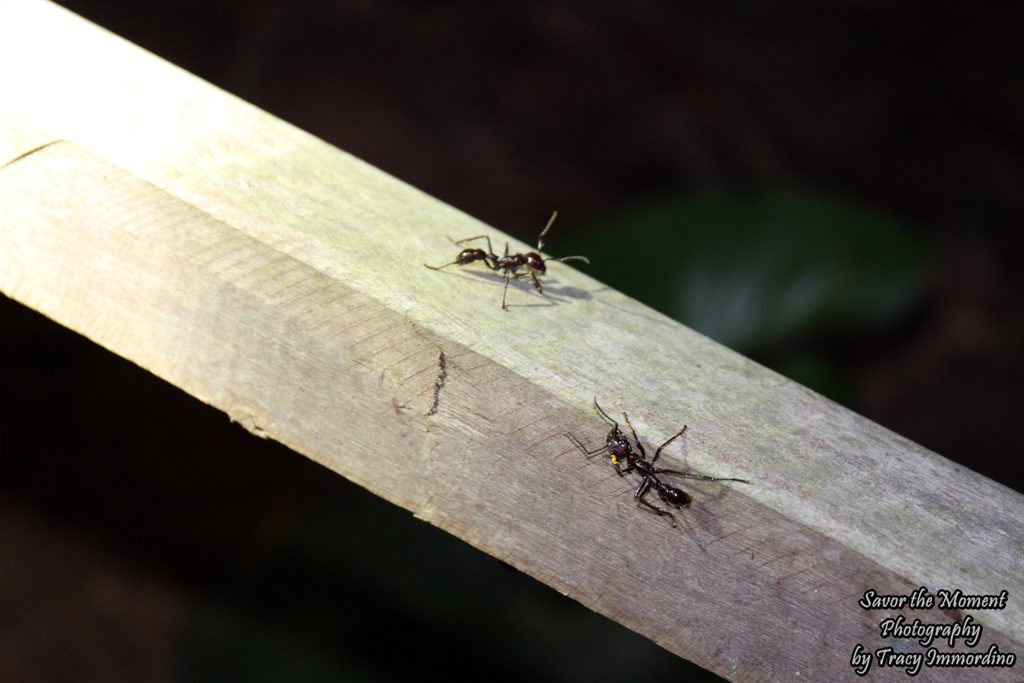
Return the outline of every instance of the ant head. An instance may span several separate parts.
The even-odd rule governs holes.
[[[635,460],[630,443],[625,435],[619,427],[618,423],[605,413],[598,403],[595,396],[594,403],[594,407],[600,416],[612,425],[612,429],[609,432],[606,439],[606,445],[609,455],[613,462],[617,465],[624,459],[630,467]],[[629,458],[633,458],[632,462]]]
[[[620,464],[620,460],[625,460],[631,465],[629,461],[633,454],[631,445],[624,433],[616,425],[608,434],[606,442],[609,454],[615,464]]]
[[[534,252],[530,252],[525,254],[526,263],[529,268],[541,274],[546,274],[546,267],[545,260],[541,257],[539,253]]]
[[[660,498],[668,505],[675,508],[688,508],[691,504],[693,500],[689,494],[673,486],[667,484],[663,484],[658,490]]]

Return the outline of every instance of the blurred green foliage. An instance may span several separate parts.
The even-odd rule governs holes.
[[[879,328],[899,320],[924,293],[936,252],[932,243],[892,218],[850,202],[802,191],[763,191],[747,195],[711,194],[663,198],[625,208],[580,232],[571,252],[590,256],[588,273],[716,340],[843,402],[847,393],[841,369],[828,358],[808,352],[809,345]]]

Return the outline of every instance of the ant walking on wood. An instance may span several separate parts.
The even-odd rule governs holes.
[[[580,451],[590,458],[596,455],[607,454],[620,477],[629,472],[637,472],[643,479],[633,495],[638,505],[660,516],[669,516],[673,527],[677,525],[674,515],[667,510],[657,507],[644,498],[653,488],[665,504],[676,509],[689,507],[694,499],[688,493],[662,481],[658,476],[667,474],[696,479],[711,481],[732,481],[750,484],[744,479],[718,477],[654,467],[661,452],[667,445],[686,431],[686,426],[668,439],[658,448],[649,462],[646,458],[646,452],[627,415],[623,413],[624,418],[636,444],[638,452],[634,452],[628,438],[619,428],[618,423],[608,416],[599,405],[595,396],[594,405],[598,413],[613,426],[607,436],[605,446],[591,451],[586,449],[576,437],[569,432],[564,433]]]
[[[528,274],[538,292],[546,297],[536,274],[546,275],[546,263],[553,261],[562,262],[572,260],[579,260],[589,263],[589,259],[583,256],[571,256],[545,259],[540,255],[544,244],[543,239],[557,217],[556,210],[538,238],[537,250],[533,252],[509,254],[509,245],[506,241],[504,255],[500,257],[494,253],[488,235],[483,235],[460,240],[454,243],[460,245],[473,241],[483,239],[487,241],[487,250],[476,248],[467,248],[462,250],[453,262],[437,267],[424,264],[428,268],[439,270],[452,265],[460,266],[480,261],[493,271],[503,271],[505,280],[502,303],[502,309],[507,310],[506,300],[509,281],[512,277],[517,279]],[[526,272],[518,271],[525,266]]]

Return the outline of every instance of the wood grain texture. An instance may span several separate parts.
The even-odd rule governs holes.
[[[408,261],[412,253],[435,265],[452,260],[453,247],[445,237],[501,233],[46,2],[0,0],[0,63],[33,66],[0,71],[0,290],[210,403],[261,436],[274,438],[681,655],[736,681],[849,676],[853,646],[883,647],[877,626],[886,613],[861,610],[856,603],[865,590],[906,594],[921,585],[980,594],[1010,592],[1006,609],[971,613],[1002,651],[1024,653],[1024,497],[961,467],[732,352],[562,264],[552,264],[542,300],[523,282],[509,288],[510,311],[499,309],[501,278],[476,269],[433,272]],[[680,529],[633,508],[633,480],[620,480],[606,462],[586,461],[562,434],[570,430],[590,445],[600,444],[608,428],[590,409],[595,394],[612,415],[627,411],[643,438],[658,444],[686,423],[688,436],[662,456],[667,464],[749,479],[752,485],[694,484],[696,507],[679,515]],[[969,670],[977,679],[1019,679],[1018,668]],[[912,621],[949,622],[952,617],[934,612],[905,612]],[[918,679],[953,680],[964,672],[926,669]],[[79,57],[68,61],[45,46],[56,43]]]

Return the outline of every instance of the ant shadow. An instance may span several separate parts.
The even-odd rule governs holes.
[[[707,553],[705,544],[696,533],[698,529],[706,532],[712,543],[724,537],[724,531],[716,515],[709,504],[730,494],[729,488],[724,485],[708,481],[704,486],[712,487],[720,489],[716,494],[709,494],[705,491],[701,490],[701,486],[694,486],[687,489],[695,499],[686,512],[679,515],[680,519],[679,525],[684,526],[685,530],[702,552]],[[696,493],[700,494],[703,500],[697,499]],[[688,522],[695,522],[692,527]]]
[[[560,282],[556,279],[545,278],[542,285],[544,290],[544,294],[539,293],[526,276],[517,277],[509,277],[509,288],[542,299],[531,303],[522,303],[508,302],[507,308],[532,308],[556,306],[560,304],[569,303],[558,297],[581,301],[592,300],[593,296],[586,290],[570,285],[550,284]],[[472,276],[488,284],[493,284],[499,287],[505,287],[505,276],[489,271],[459,270],[448,272],[452,275]]]

